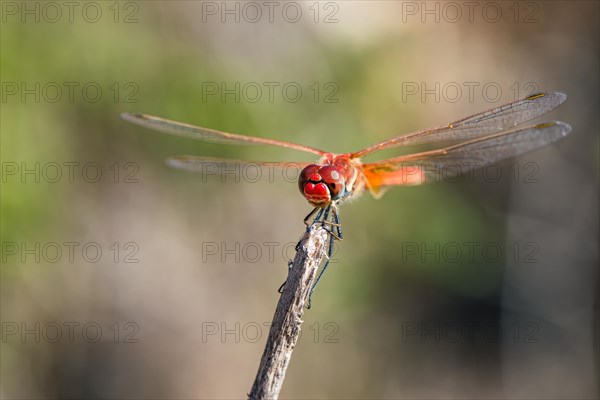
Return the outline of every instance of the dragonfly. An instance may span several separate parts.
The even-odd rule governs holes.
[[[518,126],[556,108],[566,100],[567,96],[561,92],[540,92],[528,96],[520,100],[440,126],[396,136],[351,153],[336,154],[300,144],[273,139],[229,133],[170,120],[147,114],[125,113],[121,116],[129,122],[165,133],[208,142],[237,145],[264,145],[291,149],[318,156],[319,160],[314,163],[293,163],[301,170],[298,176],[298,186],[301,193],[313,208],[303,221],[307,225],[320,224],[329,233],[328,251],[325,263],[310,290],[307,308],[311,306],[312,294],[328,266],[333,253],[334,241],[343,239],[338,205],[367,191],[375,198],[380,198],[387,189],[394,186],[413,186],[440,180],[440,176],[454,176],[538,149],[566,136],[571,132],[571,125],[558,121],[550,121],[522,127]],[[282,162],[248,161],[192,156],[177,156],[166,159],[169,166],[191,171],[206,171],[207,165],[249,165],[267,168],[285,168],[289,163]],[[424,145],[435,146],[439,148],[407,154],[372,162],[363,162],[362,158],[387,149],[407,146]]]

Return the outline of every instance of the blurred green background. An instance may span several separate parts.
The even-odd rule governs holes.
[[[570,99],[548,117],[572,124],[572,135],[551,146],[501,164],[502,177],[494,183],[475,173],[473,181],[391,189],[380,201],[365,196],[341,208],[345,236],[304,317],[303,335],[293,355],[281,398],[499,398],[518,399],[594,398],[598,396],[598,216],[599,4],[585,1],[466,3],[385,1],[266,3],[165,1],[60,3],[1,2],[1,231],[2,235],[1,308],[2,325],[0,394],[4,398],[243,398],[253,382],[291,250],[303,231],[302,218],[311,210],[292,181],[233,182],[170,169],[162,161],[170,155],[187,154],[262,160],[311,161],[305,155],[286,150],[206,144],[150,131],[121,121],[121,112],[144,112],[225,131],[292,141],[334,152],[353,151],[397,134],[445,123],[526,96],[537,89],[566,91]]]

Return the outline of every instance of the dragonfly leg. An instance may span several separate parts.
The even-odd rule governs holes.
[[[316,206],[304,219],[304,221],[305,225],[309,226],[310,224],[309,225],[308,221],[310,218],[318,209]]]
[[[325,209],[316,207],[304,218],[304,222],[307,227],[307,228],[319,221],[323,214],[324,210]],[[283,290],[287,281],[287,278],[286,281],[279,287],[278,292],[278,293],[282,293]],[[295,251],[299,251],[300,249],[300,245],[302,240],[300,239],[296,245],[295,247]],[[313,215],[318,211],[317,215],[311,223],[308,223],[308,222],[312,215]],[[288,274],[293,264],[291,260],[289,263],[288,261]]]
[[[337,227],[338,237],[339,235],[339,240],[342,240],[343,238],[342,232],[341,229],[341,225],[339,215],[336,207],[334,205],[333,210],[333,214],[335,222],[335,224],[331,224]]]
[[[309,227],[317,223],[321,223],[322,227],[329,233],[329,242],[328,246],[327,259],[317,278],[311,288],[309,294],[307,308],[310,309],[312,301],[312,296],[316,287],[328,266],[333,254],[335,240],[342,240],[343,236],[342,235],[340,219],[335,204],[331,204],[326,207],[322,208],[315,207],[304,219],[304,223]],[[282,293],[283,290],[287,281],[287,280],[279,287],[278,292]],[[299,251],[301,242],[300,240],[295,247],[296,251]],[[317,213],[312,222],[309,222],[310,218],[316,213]],[[291,268],[292,262],[288,263],[288,268]],[[327,229],[324,225],[328,225]]]
[[[304,222],[307,226],[307,228],[316,223],[320,219],[323,214],[324,210],[323,208],[314,208],[306,217],[304,221]],[[318,212],[316,216],[312,222],[310,223],[307,222],[310,218],[318,209]],[[295,245],[295,250],[298,251],[300,250],[300,246],[301,240]]]
[[[281,294],[282,292],[283,294],[283,290],[287,282],[287,278],[281,285],[278,289],[277,292]]]
[[[308,298],[307,310],[311,308],[312,300],[312,296],[314,292],[316,287],[328,266],[330,261],[333,254],[333,250],[334,238],[332,235],[329,240],[329,246],[326,263],[320,272],[315,282],[310,290]]]
[[[328,206],[324,208],[325,212],[324,216],[323,214],[323,219],[321,222],[321,226],[324,228],[325,228],[325,224],[329,221],[327,221],[329,218],[329,212],[331,209],[331,205],[328,205]],[[325,229],[327,231],[330,233],[332,232],[328,229]]]
[[[343,238],[338,235],[339,234],[334,233],[334,227],[329,228],[331,229],[325,229],[329,234],[330,235],[337,240],[342,240]]]
[[[330,229],[327,229],[328,233],[336,239],[341,241],[343,238],[341,231],[341,225],[337,209],[335,205],[332,205],[327,208],[326,216],[323,221],[323,225],[329,225]],[[328,217],[329,207],[332,211],[332,220],[329,222]],[[335,233],[337,229],[337,234]]]
[[[329,218],[330,208],[331,210],[331,205],[328,205],[324,210],[324,214],[322,222],[321,222],[323,227],[324,226],[326,222]]]
[[[329,221],[329,214],[332,208],[332,205],[330,205],[325,208],[325,212],[323,218],[321,222],[322,227],[327,231],[330,235],[339,240],[342,240],[339,236],[335,234],[335,228],[331,225],[335,225],[334,221]],[[325,225],[329,225],[331,229],[325,229]]]
[[[325,221],[330,223],[332,229],[327,231],[330,233],[329,246],[326,263],[320,272],[309,293],[308,303],[307,308],[310,309],[312,300],[312,295],[316,287],[328,266],[331,259],[333,255],[334,245],[334,239],[342,240],[343,237],[341,229],[341,223],[337,209],[334,204],[332,207],[332,217],[333,221]],[[337,230],[337,235],[332,231]]]
[[[332,221],[324,221],[324,223],[331,226],[335,226],[336,227],[340,225],[340,224],[337,223]]]
[[[320,208],[315,218],[314,218],[313,222],[310,223],[309,226],[314,224],[318,222],[322,217],[325,210],[324,208]]]
[[[281,285],[278,290],[278,293],[282,293],[286,283],[287,283],[287,277],[286,279]],[[293,264],[293,262],[292,261],[288,261],[288,276]]]

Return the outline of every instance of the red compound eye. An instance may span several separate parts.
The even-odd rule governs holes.
[[[298,184],[300,192],[303,194],[305,193],[304,190],[306,184],[310,182],[314,178],[318,178],[314,180],[317,182],[321,180],[321,178],[318,173],[320,166],[312,164],[304,168],[299,175]],[[316,174],[318,176],[313,176]]]
[[[339,198],[343,194],[345,186],[345,179],[335,166],[326,166],[319,169],[319,174],[329,190],[332,199],[335,200]]]

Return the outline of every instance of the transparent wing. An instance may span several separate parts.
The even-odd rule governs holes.
[[[146,114],[141,114],[123,113],[122,118],[135,124],[169,134],[186,137],[194,139],[208,142],[230,144],[244,144],[269,145],[288,148],[320,155],[326,154],[325,152],[314,148],[298,144],[271,139],[247,136],[223,132],[174,121]]]
[[[557,121],[553,121],[479,138],[442,149],[413,154],[363,165],[363,171],[367,180],[367,186],[375,196],[383,187],[395,185],[416,185],[424,183],[441,181],[484,166],[534,150],[549,144],[567,135],[571,130],[571,126],[565,123]]]
[[[389,139],[381,142],[352,154],[352,158],[361,157],[383,149],[401,146],[438,142],[447,142],[467,140],[511,129],[520,124],[545,114],[563,103],[567,97],[564,93],[558,92],[536,93],[518,101],[453,122],[448,125],[414,132]]]
[[[226,159],[206,157],[190,156],[175,156],[167,158],[166,162],[169,166],[180,169],[200,173],[206,176],[214,175],[221,176],[223,180],[229,177],[237,182],[241,180],[253,182],[268,180],[270,181],[281,180],[296,182],[301,171],[305,167],[310,164],[303,162],[266,162]]]

